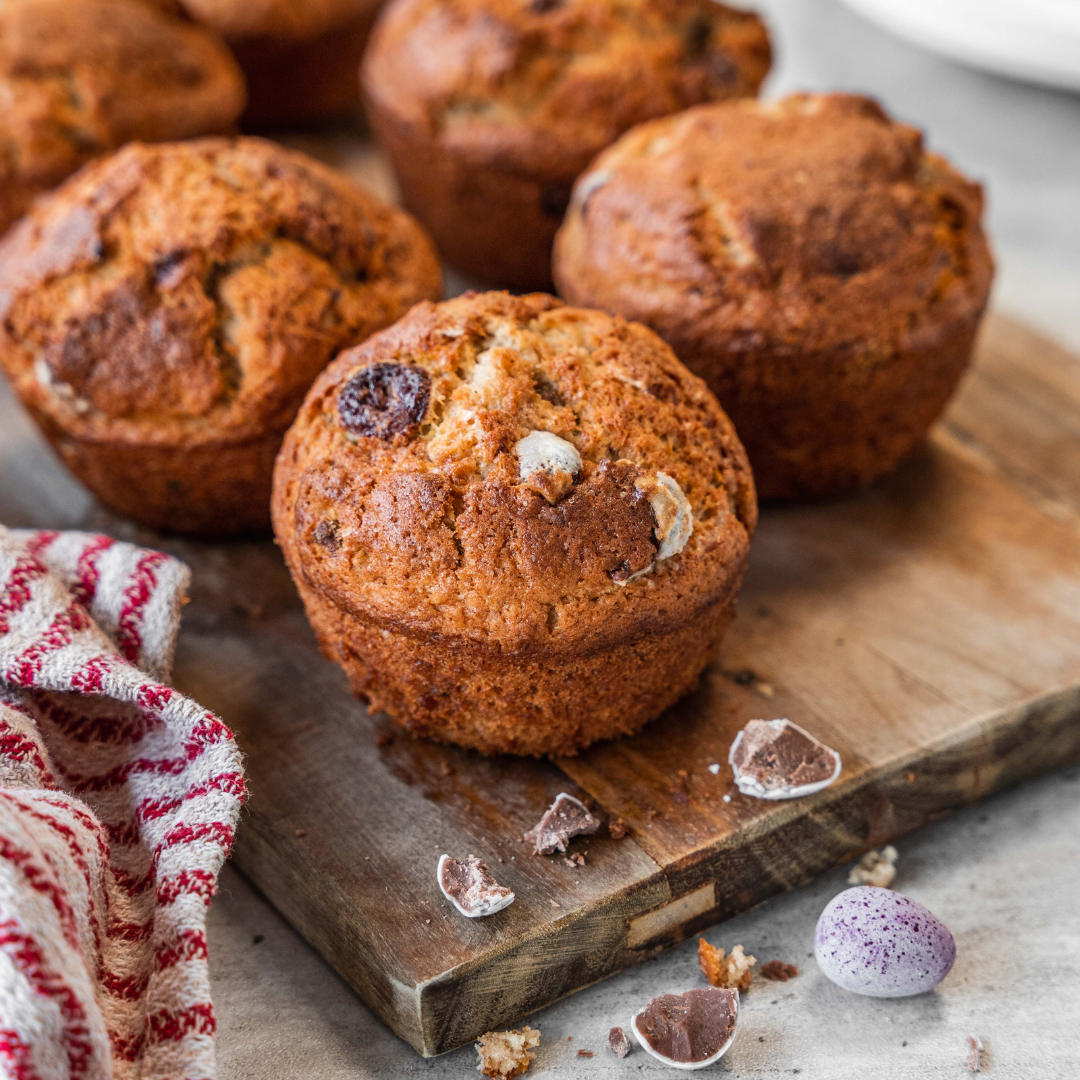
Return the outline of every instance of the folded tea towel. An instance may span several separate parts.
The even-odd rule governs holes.
[[[245,789],[241,759],[231,733],[215,716],[167,686],[189,571],[172,557],[86,533],[18,532],[0,528],[0,1076],[24,1080],[102,1080],[106,1078],[197,1080],[214,1076],[214,1019],[209,992],[205,917],[219,871],[231,845]]]

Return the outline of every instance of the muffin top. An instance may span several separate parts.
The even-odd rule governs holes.
[[[314,384],[278,456],[274,503],[275,531],[294,571],[334,604],[367,620],[417,636],[434,633],[472,640],[512,654],[592,648],[682,624],[698,610],[729,597],[741,577],[757,512],[751,473],[734,429],[712,395],[651,330],[602,313],[568,308],[550,296],[489,293],[418,306],[397,324],[337,358]]]
[[[460,152],[553,178],[585,168],[596,152],[634,124],[705,101],[755,94],[771,60],[767,32],[756,15],[704,0],[391,0],[375,29],[362,74],[366,95],[400,120],[423,130]]]
[[[604,152],[578,181],[555,248],[554,273],[561,292],[572,299],[641,318],[668,339],[692,343],[721,337],[730,349],[826,350],[855,342],[875,353],[935,332],[943,320],[971,317],[985,302],[993,266],[980,224],[982,190],[925,149],[919,130],[893,121],[868,97],[840,95],[795,95],[777,103],[735,102],[704,106],[636,128]]]
[[[191,17],[216,29],[229,39],[256,37],[289,40],[302,40],[327,33],[372,10],[378,0],[179,0]]]
[[[226,131],[233,125],[245,106],[244,82],[234,59],[216,34],[133,0],[8,0],[0,6],[0,94],[5,152],[0,161],[0,225],[4,226],[24,211],[33,195],[59,182],[91,158],[135,139],[175,139]]]
[[[439,296],[442,276],[431,242],[411,218],[307,156],[261,140],[213,138],[184,143],[129,146],[109,158],[93,163],[35,205],[0,243],[0,360],[25,400],[80,436],[169,444],[241,438],[288,425],[313,378],[340,349],[393,322],[417,301]]]

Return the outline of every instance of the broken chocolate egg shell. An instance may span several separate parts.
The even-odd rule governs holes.
[[[738,733],[729,750],[728,762],[732,770],[736,785],[741,794],[770,801],[775,801],[799,798],[814,794],[828,787],[838,779],[842,771],[842,761],[839,753],[822,743],[803,728],[786,719],[779,719],[766,722],[758,721],[751,723],[765,723],[779,735],[786,729],[796,732],[833,756],[835,763],[830,775],[813,783],[766,785],[754,777],[747,775],[737,763],[736,759],[746,733],[746,727]]]
[[[346,382],[338,394],[337,409],[342,424],[351,434],[388,440],[400,434],[408,434],[417,427],[427,413],[430,400],[431,381],[427,371],[413,365],[381,362],[361,369]]]
[[[515,447],[519,460],[519,478],[523,485],[541,495],[551,504],[557,503],[572,487],[575,479],[582,469],[582,459],[576,448],[569,442],[549,432],[534,430],[516,443]]]
[[[631,1018],[630,1027],[638,1043],[647,1053],[670,1067],[682,1070],[695,1070],[709,1067],[721,1059],[729,1050],[735,1039],[738,1029],[740,1006],[740,996],[738,990],[732,990],[710,987],[705,989],[730,995],[734,1013],[734,1018],[730,1034],[720,1047],[711,1055],[699,1061],[679,1061],[662,1054],[653,1047],[643,1033],[637,1022],[653,1002],[649,1002]]]
[[[490,874],[486,866],[471,856],[466,860],[457,860],[444,853],[438,861],[436,874],[439,887],[443,895],[459,913],[468,918],[477,918],[489,916],[501,911],[514,902],[515,894],[510,890],[500,886]],[[451,875],[443,873],[453,868],[448,865],[467,866],[471,862],[478,864],[481,877],[486,876],[490,881],[485,895],[479,897],[475,906],[466,907],[447,884],[447,878]]]

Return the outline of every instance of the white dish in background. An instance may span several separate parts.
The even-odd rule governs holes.
[[[889,30],[920,45],[970,65],[1022,79],[1080,91],[1080,0],[843,0],[851,8]]]

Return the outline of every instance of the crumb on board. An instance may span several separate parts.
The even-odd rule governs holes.
[[[485,1076],[499,1080],[508,1080],[525,1072],[536,1055],[531,1051],[540,1045],[540,1031],[525,1025],[520,1031],[516,1029],[502,1032],[488,1032],[475,1044],[480,1061],[477,1069]]]
[[[972,1035],[968,1035],[966,1040],[968,1049],[967,1056],[965,1062],[967,1069],[972,1072],[980,1072],[982,1068],[982,1055],[984,1048],[982,1041],[976,1036]]]
[[[797,966],[776,960],[772,960],[761,965],[758,973],[768,980],[785,982],[799,975],[799,970]]]
[[[896,864],[899,855],[894,847],[888,845],[879,851],[868,851],[852,869],[847,880],[852,885],[867,885],[885,888],[890,887],[896,876]]]
[[[623,1028],[617,1026],[610,1029],[608,1039],[610,1047],[620,1059],[624,1058],[631,1052],[632,1046],[630,1041]]]
[[[627,827],[621,818],[614,818],[609,820],[608,827],[609,834],[612,839],[618,840],[624,838],[627,834]]]
[[[300,839],[306,835],[306,830],[302,828],[296,828],[295,831],[295,836]]]
[[[591,1058],[595,1056],[593,1052],[588,1050],[580,1049],[577,1052],[577,1056],[583,1058]]]
[[[700,967],[709,984],[717,987],[745,991],[749,988],[752,978],[751,969],[756,962],[756,957],[746,955],[742,945],[735,945],[727,955],[722,948],[714,947],[703,938],[699,938],[698,957]]]

